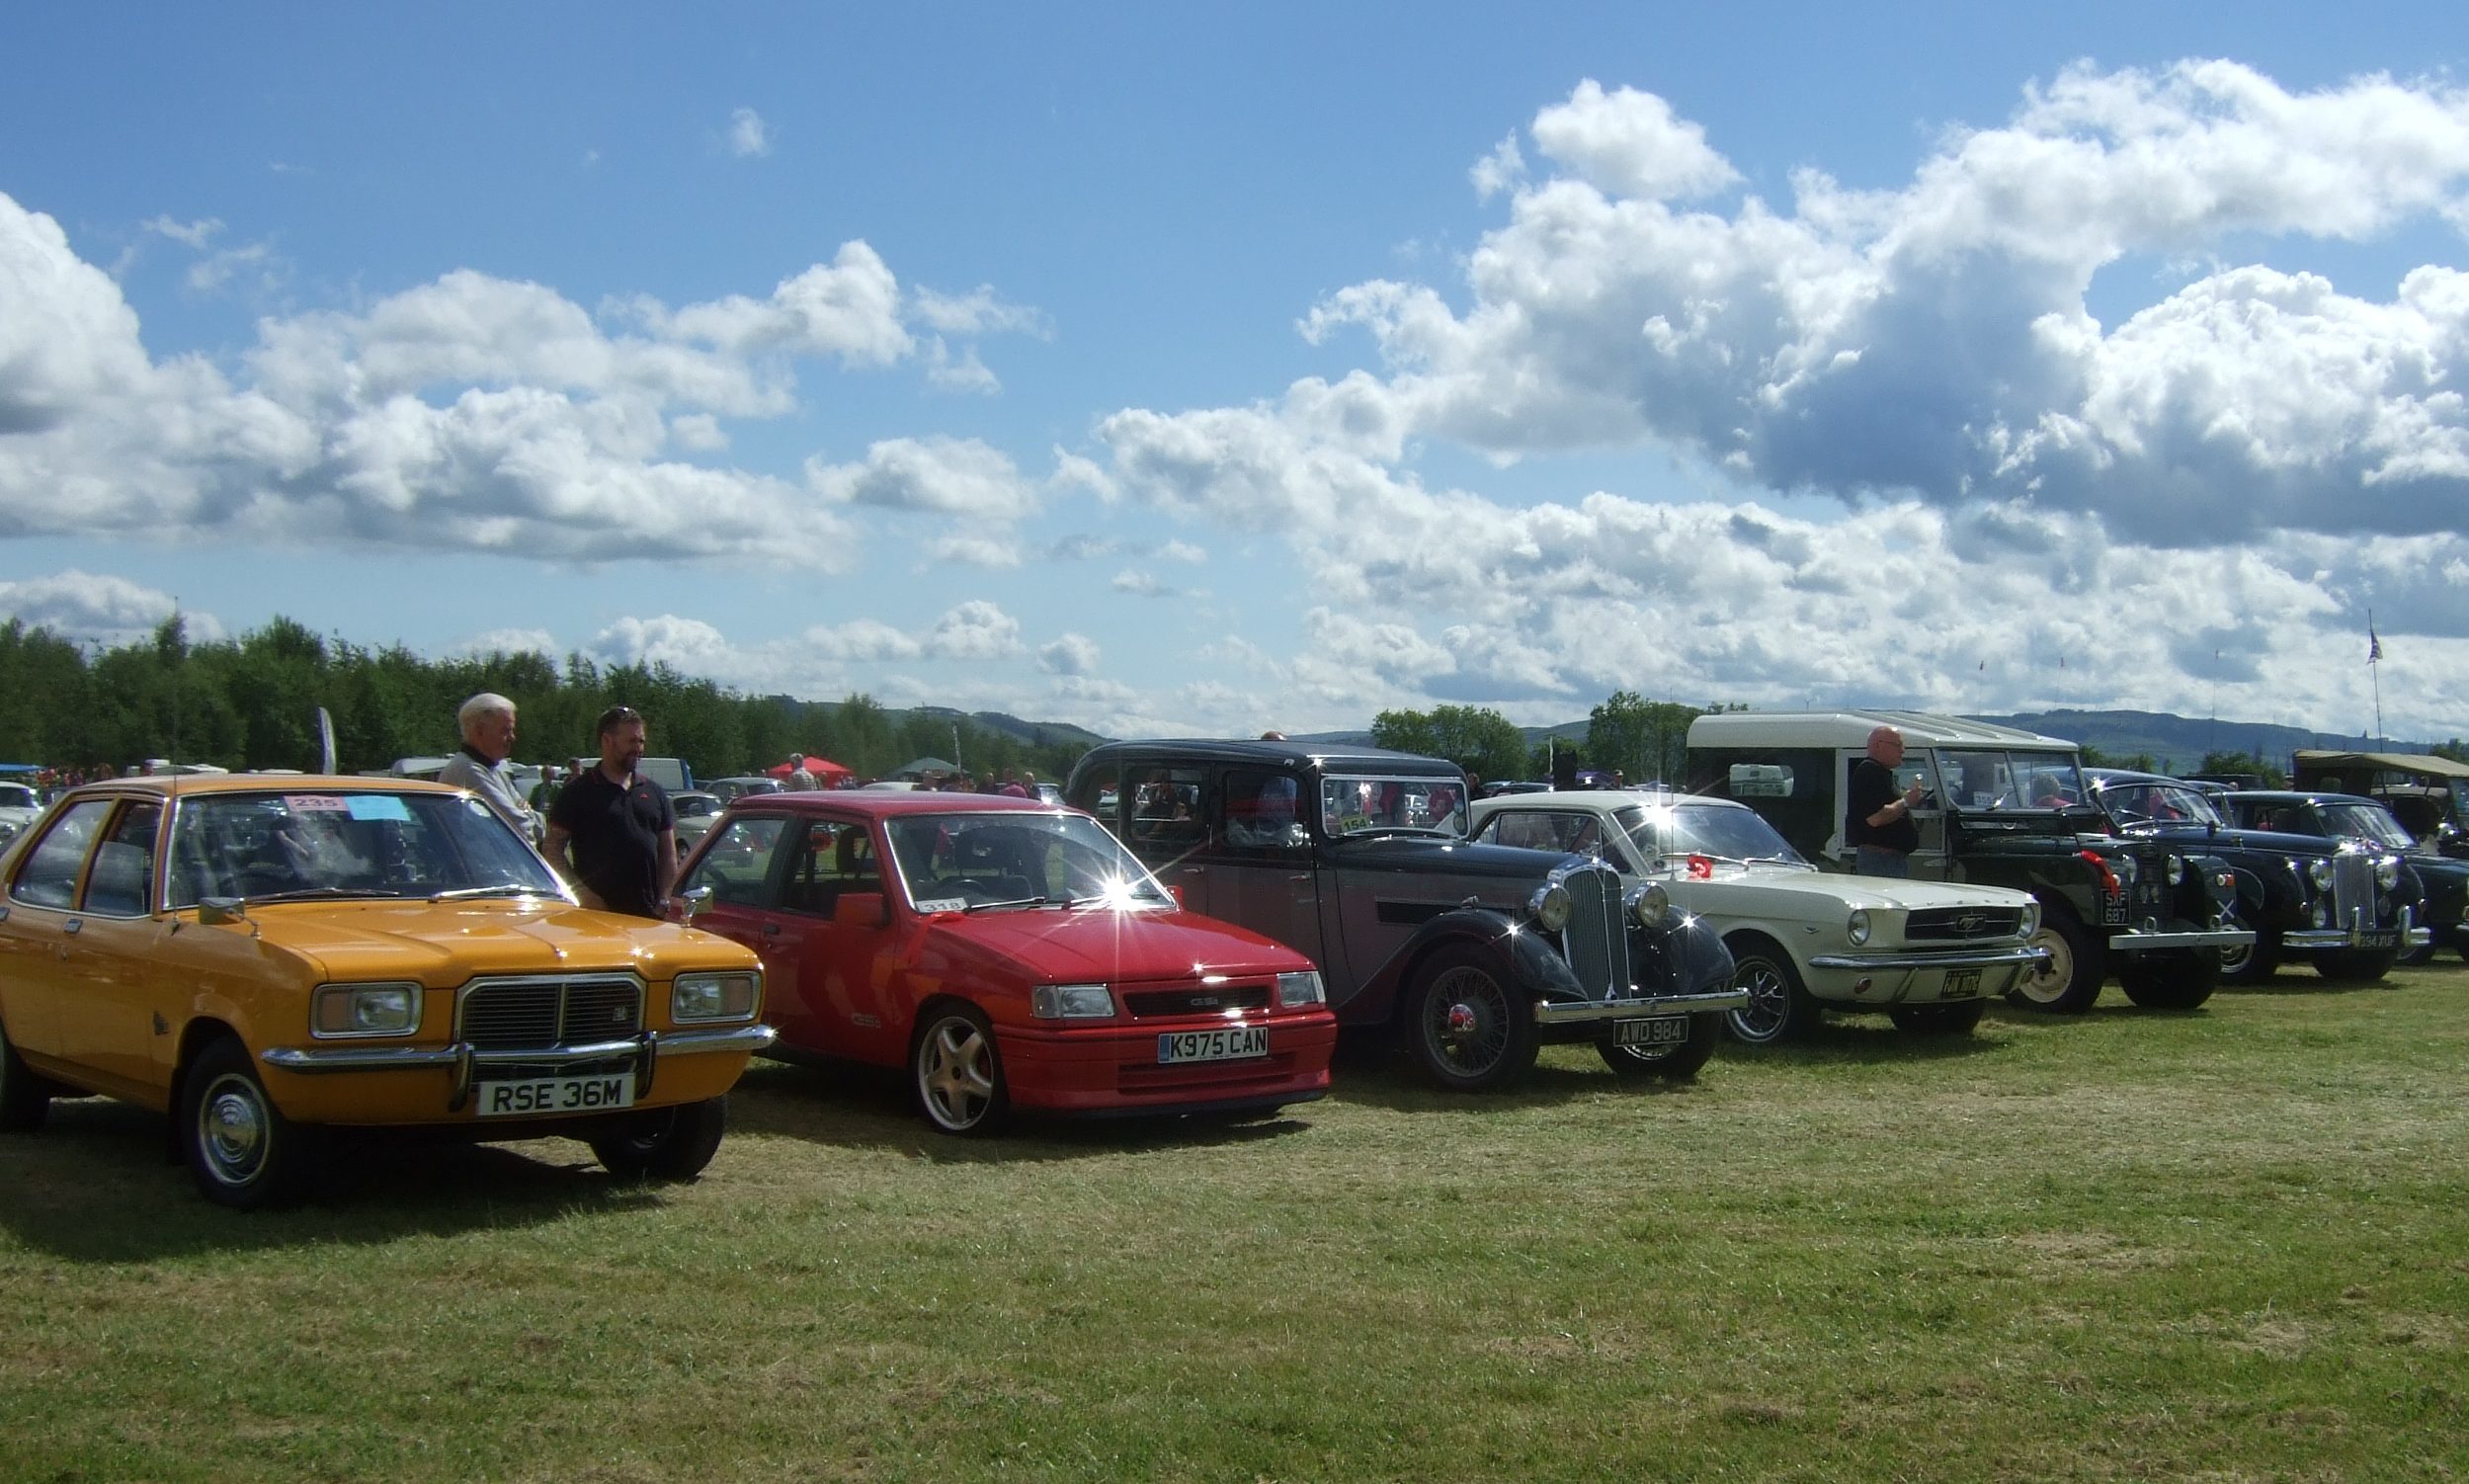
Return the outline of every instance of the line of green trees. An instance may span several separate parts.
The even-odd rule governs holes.
[[[699,778],[721,777],[780,764],[793,751],[827,758],[874,778],[925,755],[957,762],[984,779],[1012,768],[1059,782],[1084,746],[1018,738],[946,713],[892,713],[864,694],[818,705],[781,697],[748,697],[658,664],[603,666],[573,654],[561,666],[539,653],[504,653],[432,660],[400,647],[371,648],[323,637],[283,617],[231,640],[193,643],[176,616],[143,640],[93,654],[44,628],[0,622],[0,760],[96,773],[161,758],[240,769],[317,767],[316,711],[323,706],[335,726],[337,766],[346,773],[383,770],[402,757],[443,755],[458,744],[454,711],[469,695],[494,691],[517,702],[520,761],[554,762],[597,754],[593,722],[611,704],[632,705],[647,718],[652,753],[684,758]]]
[[[1388,710],[1378,714],[1370,730],[1374,746],[1449,759],[1483,782],[1552,779],[1556,768],[1617,772],[1632,785],[1658,782],[1685,787],[1686,736],[1691,719],[1711,711],[1747,709],[1744,705],[1718,702],[1705,707],[1647,700],[1635,693],[1620,690],[1591,710],[1584,740],[1554,739],[1528,744],[1520,728],[1495,709],[1444,704],[1430,711]]]

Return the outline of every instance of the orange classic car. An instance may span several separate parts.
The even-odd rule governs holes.
[[[690,1180],[713,1157],[725,1125],[725,1094],[775,1032],[759,1023],[765,986],[759,958],[734,943],[683,926],[585,910],[525,841],[470,793],[434,784],[377,779],[235,775],[105,782],[66,793],[0,858],[0,1131],[33,1132],[55,1098],[102,1094],[171,1113],[174,1145],[207,1199],[244,1209],[299,1196],[318,1166],[325,1129],[346,1125],[436,1126],[480,1139],[575,1136],[618,1176]]]

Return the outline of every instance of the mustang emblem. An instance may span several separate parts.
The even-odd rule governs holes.
[[[1986,921],[1984,915],[1977,913],[1966,913],[1958,918],[1955,925],[1958,935],[1965,937],[1977,936],[1983,929]]]

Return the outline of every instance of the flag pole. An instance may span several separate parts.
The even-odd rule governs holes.
[[[2369,653],[2370,676],[2373,682],[2376,738],[2378,742],[2383,740],[2384,727],[2380,704],[2379,666],[2381,655],[2379,639],[2375,631],[2369,608],[2370,648]]]

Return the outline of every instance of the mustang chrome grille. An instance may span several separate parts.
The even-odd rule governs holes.
[[[1962,907],[1922,909],[1911,913],[1907,921],[1905,936],[1907,942],[1962,942],[2015,936],[2020,931],[2020,909],[2004,908]]]
[[[1570,872],[1562,880],[1571,898],[1571,915],[1562,936],[1571,968],[1589,998],[1598,1000],[1627,995],[1631,982],[1626,927],[1621,914],[1621,882],[1616,872],[1608,867],[1591,867]]]
[[[545,978],[476,980],[462,991],[459,1012],[459,1038],[482,1049],[524,1049],[585,1044],[633,1035],[642,1025],[642,989],[628,977]]]

